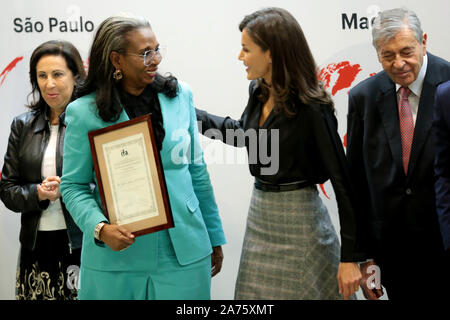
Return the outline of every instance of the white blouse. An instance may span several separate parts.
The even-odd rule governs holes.
[[[60,198],[55,201],[51,201],[47,209],[42,212],[39,225],[39,231],[53,231],[58,230],[67,229],[61,205]],[[48,144],[43,158],[42,167],[42,175],[43,179],[44,179],[50,176],[56,176],[56,153],[58,133],[59,125],[50,125],[50,136]]]

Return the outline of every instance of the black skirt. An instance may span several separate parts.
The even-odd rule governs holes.
[[[21,247],[16,278],[16,300],[77,300],[77,291],[81,249],[70,250],[67,230],[59,230],[57,231],[39,231],[37,236],[35,249],[31,250]]]

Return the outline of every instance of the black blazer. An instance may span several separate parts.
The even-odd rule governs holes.
[[[443,250],[437,220],[435,201],[433,166],[434,156],[434,146],[431,133],[434,97],[437,84],[450,78],[450,63],[428,53],[428,65],[419,104],[418,114],[416,122],[409,166],[406,176],[402,164],[401,143],[395,84],[384,71],[362,82],[352,89],[349,94],[347,153],[352,179],[357,193],[358,207],[357,219],[360,226],[358,240],[368,254],[376,259],[383,256],[386,251],[401,250],[407,247],[414,247],[418,256],[422,252],[433,250]]]
[[[433,128],[436,148],[435,173],[437,179],[435,185],[437,209],[442,237],[444,242],[444,246],[448,251],[450,248],[450,80],[438,86],[436,93]]]
[[[42,213],[49,205],[49,200],[38,201],[37,185],[42,182],[41,171],[42,160],[49,140],[49,130],[47,113],[39,111],[31,111],[15,117],[11,125],[11,131],[5,156],[0,185],[0,198],[8,209],[21,213],[20,243],[31,251],[35,248],[39,222]],[[81,231],[74,222],[60,198],[71,248],[76,249],[81,248],[82,242],[82,235]],[[62,176],[62,167],[65,126],[64,113],[60,115],[56,155],[56,167],[57,175]]]

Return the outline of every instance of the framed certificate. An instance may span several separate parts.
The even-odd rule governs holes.
[[[173,219],[159,153],[156,147],[154,133],[152,127],[150,115],[145,115],[131,120],[89,132],[89,140],[104,214],[109,220],[111,224],[117,224],[125,227],[136,236],[142,235],[174,227]]]

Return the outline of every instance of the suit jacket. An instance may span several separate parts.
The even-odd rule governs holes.
[[[441,233],[443,238],[445,249],[450,249],[450,80],[438,86],[436,91],[434,117],[434,133],[436,153],[435,166],[435,174],[437,179],[435,184],[437,212],[440,224]]]
[[[357,216],[359,227],[358,241],[370,257],[381,258],[388,252],[400,252],[411,247],[417,255],[425,252],[443,250],[438,227],[435,200],[433,163],[434,159],[434,146],[431,133],[434,97],[437,84],[450,78],[450,63],[428,53],[428,64],[420,99],[408,171],[406,176],[402,164],[402,152],[395,84],[384,71],[360,83],[350,91],[349,98],[347,154],[352,178],[357,194],[359,210]]]
[[[158,94],[166,133],[160,153],[174,220],[175,227],[168,230],[179,263],[185,265],[195,262],[212,253],[212,246],[220,246],[226,242],[213,192],[200,144],[191,90],[186,84],[179,83],[179,94],[174,98],[169,98],[163,94]],[[115,271],[142,271],[156,268],[158,247],[157,232],[136,238],[136,242],[123,252],[114,252],[107,246],[98,245],[94,238],[94,229],[99,222],[107,220],[103,214],[98,188],[91,192],[90,184],[96,180],[87,132],[128,120],[126,112],[122,110],[120,117],[115,123],[105,122],[98,116],[95,101],[95,92],[73,102],[66,108],[66,127],[63,173],[61,187],[61,193],[69,211],[84,234],[83,240],[82,265],[91,269]]]

